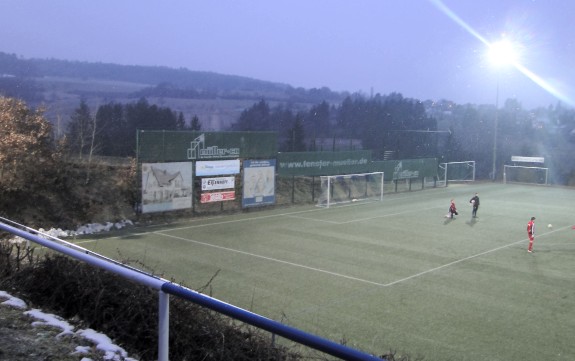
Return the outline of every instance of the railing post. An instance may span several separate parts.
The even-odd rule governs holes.
[[[159,309],[158,336],[158,361],[169,361],[169,299],[169,295],[161,290],[159,292],[159,300],[158,305]]]

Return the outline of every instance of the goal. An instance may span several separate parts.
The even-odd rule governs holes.
[[[503,177],[504,183],[523,183],[543,185],[548,185],[548,168],[540,167],[528,167],[524,166],[504,165],[504,172]]]
[[[364,173],[340,175],[321,176],[321,193],[318,199],[317,205],[321,207],[329,207],[338,204],[360,201],[372,200],[383,201],[384,179],[384,172],[372,172],[370,173]]]
[[[447,184],[447,182],[453,181],[458,182],[471,182],[475,181],[475,161],[464,161],[460,162],[456,162],[442,163],[439,166],[441,172],[439,172],[439,179]]]

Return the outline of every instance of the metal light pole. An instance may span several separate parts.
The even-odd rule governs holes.
[[[497,66],[496,79],[496,98],[495,105],[494,128],[493,150],[492,179],[494,182],[497,178],[497,149],[498,127],[499,99],[499,85],[500,79],[499,68],[503,65],[514,64],[516,56],[515,44],[506,39],[503,39],[495,43],[489,44],[489,55],[492,63]]]
[[[494,122],[494,132],[493,147],[493,151],[492,162],[493,160],[492,169],[492,181],[496,181],[496,173],[497,165],[496,167],[497,159],[497,146],[498,124],[498,114],[499,92],[499,76],[497,76],[496,93],[495,111]]]

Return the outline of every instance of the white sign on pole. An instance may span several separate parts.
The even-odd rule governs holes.
[[[544,157],[530,157],[516,156],[512,156],[510,161],[517,162],[536,163],[544,163]]]

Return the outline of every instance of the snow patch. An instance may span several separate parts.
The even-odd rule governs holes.
[[[63,330],[55,337],[57,338],[76,335],[85,339],[93,343],[96,349],[100,351],[104,360],[121,361],[139,361],[136,359],[128,357],[128,353],[121,347],[114,344],[109,337],[92,329],[82,329],[75,331],[73,326],[59,316],[51,314],[45,313],[38,309],[27,310],[24,314],[38,320],[32,322],[32,326],[49,326]],[[0,298],[8,299],[0,304],[21,309],[27,309],[26,303],[20,299],[15,297],[4,291],[0,291]],[[91,351],[91,347],[87,346],[84,347],[78,346],[73,354],[87,354]],[[82,358],[82,361],[90,361],[90,358]]]
[[[7,300],[1,303],[0,304],[20,309],[27,309],[28,307],[26,303],[22,300],[18,298],[12,296],[6,292],[4,291],[0,291],[0,298],[7,298]]]

